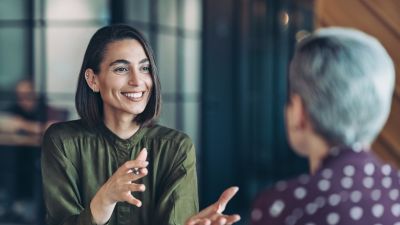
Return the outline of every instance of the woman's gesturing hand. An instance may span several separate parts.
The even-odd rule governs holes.
[[[186,221],[185,225],[220,225],[231,224],[235,223],[240,220],[240,216],[236,214],[232,215],[226,215],[222,214],[227,204],[230,200],[237,192],[239,190],[238,187],[230,187],[223,192],[218,201],[204,209],[197,214],[193,216]]]
[[[109,220],[117,202],[127,202],[138,207],[142,205],[141,201],[133,196],[131,192],[141,192],[145,191],[145,185],[135,182],[148,174],[147,168],[148,162],[146,161],[147,155],[147,151],[144,147],[140,152],[135,160],[131,160],[126,162],[120,167],[117,170],[98,191],[92,200],[90,206],[94,222],[97,224],[105,224]]]

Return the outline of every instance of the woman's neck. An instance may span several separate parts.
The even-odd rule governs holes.
[[[106,113],[104,117],[104,122],[105,126],[109,129],[115,134],[122,139],[127,139],[134,135],[139,129],[140,125],[133,121],[135,119],[129,116],[128,117],[118,116],[106,116]]]

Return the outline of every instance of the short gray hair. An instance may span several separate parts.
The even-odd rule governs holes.
[[[330,145],[352,145],[358,143],[370,145],[384,126],[390,112],[391,104],[395,81],[394,65],[390,57],[380,42],[373,37],[355,29],[333,27],[321,29],[300,41],[296,49],[295,54],[291,62],[289,76],[289,94],[298,94],[302,99],[315,131],[325,139]]]

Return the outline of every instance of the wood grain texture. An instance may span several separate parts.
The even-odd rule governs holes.
[[[396,75],[396,85],[393,100],[391,114],[383,130],[373,145],[374,151],[384,160],[400,168],[400,12],[400,1],[396,0],[375,1],[367,0],[315,0],[315,24],[317,28],[321,27],[334,26],[353,27],[361,30],[374,36],[380,40],[389,53],[395,63]]]

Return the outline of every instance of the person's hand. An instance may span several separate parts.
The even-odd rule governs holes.
[[[105,224],[109,220],[117,202],[127,202],[141,208],[142,202],[133,196],[131,192],[141,192],[145,191],[145,185],[135,182],[148,174],[147,168],[148,162],[146,161],[147,155],[147,151],[144,147],[135,160],[128,161],[121,166],[117,170],[98,191],[92,200],[90,206],[94,222],[97,224]]]
[[[230,200],[237,192],[239,190],[238,187],[230,187],[223,192],[218,201],[204,209],[197,214],[191,217],[186,221],[185,225],[225,225],[225,224],[229,225],[235,223],[240,220],[240,216],[236,214],[232,215],[226,215],[222,214],[227,204]]]

